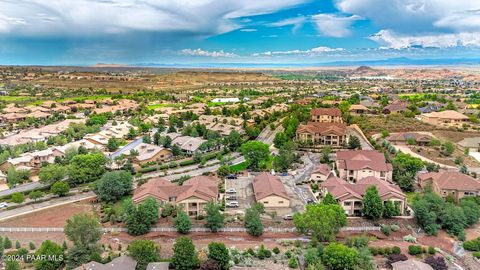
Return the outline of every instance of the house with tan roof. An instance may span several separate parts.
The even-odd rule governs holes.
[[[403,101],[395,101],[390,104],[384,107],[382,111],[385,114],[391,114],[402,113],[406,111],[408,107],[408,103]]]
[[[347,143],[346,125],[344,123],[332,122],[309,122],[306,124],[300,124],[297,129],[296,134],[296,140],[300,142],[308,144],[317,145],[327,145],[335,147],[339,147]]]
[[[266,209],[290,207],[290,199],[287,192],[286,188],[278,177],[265,172],[264,172],[254,177],[252,184],[253,184],[253,190],[256,202],[262,203]]]
[[[201,176],[196,176],[184,182],[181,186],[161,178],[155,178],[151,179],[146,183],[136,189],[132,198],[135,203],[139,203],[150,197],[155,199],[162,205],[169,203],[175,206],[184,208],[182,209],[191,216],[196,216],[205,214],[204,208],[209,201],[217,202],[218,198],[218,185],[219,179],[215,177],[200,175]]]
[[[417,133],[411,132],[413,133],[394,133],[387,137],[386,140],[396,145],[406,145],[410,142],[408,141],[412,141],[417,145],[424,146],[429,144],[432,140],[431,136],[425,134]]]
[[[386,161],[384,154],[374,150],[350,150],[348,151],[339,151],[336,153],[337,157],[335,163],[336,167],[339,172],[339,177],[347,181],[355,183],[360,179],[370,176],[372,176],[391,182],[393,173],[393,166]]]
[[[144,143],[140,143],[140,144],[133,148],[132,150],[136,150],[139,154],[134,158],[134,162],[139,164],[141,165],[152,162],[159,162],[167,160],[171,158],[172,154],[171,150],[168,149],[157,145]]]
[[[172,140],[172,145],[176,145],[182,149],[184,151],[189,154],[193,154],[198,151],[200,151],[200,146],[207,141],[201,138],[188,136],[179,136]]]
[[[461,127],[465,124],[467,124],[470,122],[469,117],[463,114],[456,111],[450,110],[444,110],[446,111],[427,113],[417,116],[418,119],[426,123],[433,125],[437,127]]]
[[[440,172],[431,172],[418,174],[417,177],[418,183],[422,188],[429,187],[436,193],[442,197],[445,198],[450,195],[458,202],[465,196],[480,196],[480,181],[479,181],[468,175],[458,172],[442,171]]]
[[[356,115],[365,114],[369,112],[369,110],[366,106],[359,104],[354,104],[350,106],[349,111],[352,114]]]
[[[343,123],[342,115],[341,111],[337,108],[316,108],[311,110],[311,122],[318,122],[339,123]]]
[[[397,185],[384,181],[372,176],[368,176],[359,180],[354,184],[337,177],[330,177],[321,184],[321,193],[324,197],[328,193],[330,193],[344,209],[346,214],[352,216],[360,216],[363,208],[363,198],[369,186],[375,186],[383,203],[391,201],[397,206],[401,214],[403,215],[407,206],[406,196]]]

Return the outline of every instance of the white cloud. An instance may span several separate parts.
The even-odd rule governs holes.
[[[284,0],[268,1],[248,0],[236,1],[214,0],[196,0],[186,1],[164,0],[28,0],[19,0],[17,1],[0,1],[0,35],[32,36],[99,35],[113,33],[128,33],[133,31],[144,32],[161,32],[197,36],[208,36],[227,32],[241,27],[241,17],[251,16],[271,13],[303,3],[309,0]]]
[[[382,30],[371,36],[370,39],[374,40],[386,48],[398,49],[402,49],[417,46],[424,47],[445,48],[461,46],[471,47],[471,46],[475,47],[480,46],[480,32],[471,32],[453,33],[441,34],[419,35],[404,35],[396,33],[390,30]]]
[[[314,56],[326,53],[338,52],[345,51],[345,49],[341,48],[333,48],[321,46],[319,47],[314,48],[307,50],[299,50],[277,51],[270,51],[259,53],[254,53],[253,56],[269,56],[288,55],[297,55]]]
[[[221,57],[234,57],[239,56],[233,53],[225,52],[223,50],[217,51],[206,51],[199,48],[197,49],[184,49],[179,52],[179,54],[187,56],[193,56],[212,57],[216,58]]]
[[[476,0],[376,0],[336,0],[336,5],[341,12],[358,15],[369,19],[375,24],[383,29],[390,29],[400,33],[416,33],[441,32],[447,30],[454,30],[458,32],[480,31],[479,15],[480,1]]]
[[[293,25],[292,31],[294,31],[294,32],[304,25],[305,21],[306,23],[307,18],[303,16],[298,16],[300,17],[289,18],[276,22],[271,23],[267,24],[267,26],[274,27],[280,27]]]
[[[356,20],[363,19],[359,16],[355,15],[344,17],[346,16],[341,16],[334,14],[320,14],[312,16],[312,19],[318,30],[321,33],[325,36],[336,37],[344,37],[350,35],[351,32],[349,28]]]
[[[258,29],[249,28],[245,28],[240,30],[242,32],[256,32],[257,30]]]

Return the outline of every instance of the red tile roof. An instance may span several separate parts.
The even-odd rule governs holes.
[[[364,178],[360,179],[356,184],[352,184],[344,180],[337,177],[331,177],[321,184],[322,187],[327,189],[329,193],[331,193],[334,198],[342,200],[354,197],[358,199],[362,199],[368,187],[375,185],[381,198],[391,195],[397,198],[404,199],[406,198],[406,196],[397,185],[384,181],[372,176]]]
[[[451,172],[444,171],[440,172],[436,172],[424,173],[418,175],[418,179],[422,182],[429,180],[433,181],[437,184],[440,189],[450,190],[473,191],[480,191],[480,182],[472,177],[462,173],[456,172]]]
[[[326,164],[320,164],[316,166],[312,173],[313,174],[318,174],[327,175],[331,172],[331,168]]]
[[[142,201],[150,196],[163,201],[169,201],[169,197],[176,197],[176,201],[178,202],[191,197],[197,197],[207,201],[216,199],[218,195],[218,189],[217,178],[208,176],[196,176],[186,181],[180,186],[164,179],[160,178],[154,178],[136,189],[133,196],[133,201],[138,202]]]
[[[301,133],[320,134],[322,135],[327,134],[332,134],[340,136],[345,135],[346,131],[346,124],[342,123],[322,122],[309,122],[305,125],[306,124],[300,124],[297,129],[297,133]]]
[[[391,164],[386,162],[384,154],[374,150],[354,150],[350,151],[337,151],[337,159],[338,165],[340,169],[354,170],[369,169],[376,171],[390,171],[394,169]]]
[[[278,196],[284,198],[289,199],[287,192],[283,184],[277,176],[272,175],[264,172],[257,176],[253,180],[253,188],[255,197],[257,201],[270,196]]]
[[[337,116],[341,116],[341,110],[337,108],[316,108],[311,110],[311,115],[316,116],[322,115]]]

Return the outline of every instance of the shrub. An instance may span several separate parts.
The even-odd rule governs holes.
[[[15,203],[19,203],[17,204],[24,202],[25,198],[24,194],[20,192],[16,192],[11,195],[11,201]]]
[[[375,247],[369,247],[369,249],[370,253],[374,256],[378,255],[378,249]]]
[[[288,265],[289,267],[294,269],[298,267],[298,263],[296,258],[293,257],[288,261]]]
[[[387,236],[389,236],[390,235],[392,231],[390,226],[388,225],[382,225],[381,228],[382,233],[383,233]]]
[[[412,243],[416,243],[416,237],[415,237],[410,234],[403,237],[403,239],[404,241]]]
[[[390,254],[388,257],[387,263],[391,266],[394,263],[400,261],[404,261],[408,260],[408,257],[404,254]]]
[[[400,228],[398,225],[394,224],[390,225],[391,230],[394,232],[398,231]]]
[[[448,267],[443,257],[438,257],[430,256],[425,259],[425,263],[429,265],[435,270],[448,270]]]
[[[271,256],[271,251],[265,248],[266,247],[262,244],[257,252],[257,255],[256,255],[258,259],[262,260],[266,258],[270,258]]]
[[[401,251],[400,247],[396,246],[395,245],[392,249],[392,254],[400,254],[401,252]]]
[[[469,241],[465,241],[463,244],[464,249],[468,250],[469,251],[480,251],[480,237],[477,238]]]
[[[428,254],[433,255],[436,253],[436,249],[434,247],[430,246],[428,248]]]
[[[472,255],[476,258],[480,258],[480,251],[476,251],[478,252],[473,252]]]
[[[362,236],[356,236],[349,238],[348,238],[346,242],[347,246],[352,247],[358,248],[367,247],[369,242],[369,240],[368,236],[364,235],[360,235]]]
[[[411,255],[417,255],[422,254],[423,250],[424,249],[420,246],[416,245],[412,245],[408,246],[408,253]]]
[[[274,247],[272,250],[273,253],[275,254],[279,254],[280,252],[279,248],[278,247]]]

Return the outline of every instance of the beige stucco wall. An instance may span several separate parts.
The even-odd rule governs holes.
[[[289,207],[290,205],[290,200],[287,199],[282,197],[276,196],[269,196],[257,201],[262,203],[264,203],[263,204],[265,208],[274,207]]]

